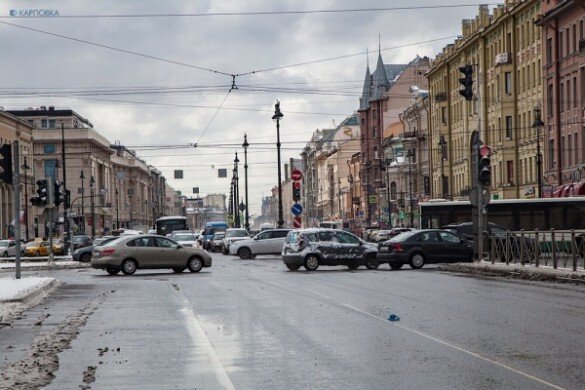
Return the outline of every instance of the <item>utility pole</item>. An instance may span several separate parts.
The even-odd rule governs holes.
[[[21,245],[20,240],[20,186],[19,145],[19,141],[17,140],[12,144],[13,150],[12,154],[13,156],[13,185],[14,191],[13,189],[14,220],[15,260],[15,271],[16,273],[15,278],[19,280],[21,275],[20,262]],[[26,199],[25,203],[29,201]]]
[[[66,173],[66,159],[65,144],[64,125],[62,122],[61,127],[61,138],[62,160],[62,180],[64,196],[63,208],[64,210],[63,214],[65,235],[65,254],[69,253],[71,238],[70,226],[68,218],[68,212],[67,210],[70,206],[70,201],[67,190]],[[56,196],[60,196],[57,193]]]
[[[29,217],[28,202],[29,202],[28,197],[28,179],[27,172],[30,168],[27,163],[27,158],[28,157],[24,156],[24,163],[22,167],[24,170],[24,180],[25,186],[24,184],[25,196],[24,198],[25,200],[24,204],[25,208],[25,216],[24,220],[25,228],[25,237],[27,243],[30,239],[29,234],[29,226],[28,221]],[[17,163],[18,165],[18,160],[15,160]],[[14,141],[17,142],[19,141]]]
[[[248,187],[248,172],[247,153],[247,149],[249,145],[247,141],[247,136],[245,133],[244,138],[244,142],[242,145],[244,149],[244,160],[245,182],[245,206],[246,204],[245,213],[245,222],[244,226],[248,232],[250,228],[249,221],[249,210]]]

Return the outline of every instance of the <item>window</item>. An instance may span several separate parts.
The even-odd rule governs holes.
[[[507,169],[508,184],[514,184],[514,162],[512,161],[506,161]]]
[[[513,132],[512,125],[513,125],[512,120],[512,116],[506,116],[506,138],[509,140],[513,139],[512,138],[512,130]]]
[[[55,152],[55,145],[50,144],[46,144],[44,145],[43,146],[44,154],[54,154]]]
[[[441,116],[442,124],[445,125],[447,124],[447,108],[445,107],[441,107]]]
[[[56,166],[57,160],[53,159],[49,159],[51,160],[44,160],[44,177],[50,177],[53,179],[51,180],[56,180]]]
[[[166,248],[176,248],[177,246],[174,242],[165,238],[161,237],[156,237],[156,246]],[[148,246],[153,246],[151,245],[145,245]]]
[[[578,144],[578,134],[576,131],[574,134],[574,141],[573,139],[574,145],[572,146],[574,146],[573,150],[574,152],[574,158],[575,164],[578,164],[579,162]]]
[[[54,129],[56,127],[56,123],[55,119],[49,119],[49,128]]]
[[[549,64],[552,62],[552,38],[548,37],[546,43],[546,63]]]
[[[551,84],[548,85],[547,104],[547,116],[549,117],[553,116],[553,85]]]
[[[559,98],[560,102],[559,103],[560,111],[561,113],[564,112],[564,84],[562,83],[560,83],[560,89]]]
[[[374,126],[372,129],[372,138],[377,138],[377,128]]]
[[[556,162],[554,156],[554,141],[552,138],[549,142],[548,155],[549,153],[548,159],[549,169],[553,169],[555,165]]]
[[[568,166],[571,166],[572,164],[572,154],[570,149],[566,149],[567,153],[566,152],[568,159]],[[568,143],[568,148],[573,148],[572,140],[572,136],[573,135],[569,134],[567,139]]]
[[[271,238],[285,238],[288,234],[289,231],[285,230],[274,230],[276,231],[272,231],[272,235]]]
[[[42,119],[41,122],[41,127],[44,129],[48,128],[48,120],[46,119]]]
[[[360,240],[356,237],[348,233],[344,232],[338,232],[336,233],[338,240],[342,243],[357,245],[361,244],[360,243]]]
[[[505,75],[505,94],[507,95],[511,95],[512,93],[512,85],[511,72],[506,72]]]
[[[577,100],[578,102],[577,95],[577,80],[576,76],[574,77],[573,78],[573,90],[572,94],[573,104],[573,108],[577,108]]]
[[[448,232],[443,231],[439,232],[439,236],[440,236],[443,242],[457,244],[461,243],[461,242],[460,238],[449,232]]]
[[[572,27],[572,43],[573,43],[572,47],[572,51],[573,53],[577,51],[577,37],[576,28],[576,24],[573,24]]]
[[[320,242],[338,242],[332,231],[323,231],[318,233],[318,237]]]

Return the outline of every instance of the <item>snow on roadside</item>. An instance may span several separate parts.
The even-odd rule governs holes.
[[[55,278],[43,277],[29,277],[18,279],[13,278],[15,277],[4,277],[0,279],[0,301],[12,299],[22,296],[34,290],[44,284],[54,279]]]

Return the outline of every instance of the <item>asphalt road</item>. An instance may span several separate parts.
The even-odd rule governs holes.
[[[162,271],[139,271],[133,276],[110,276],[99,270],[25,271],[25,275],[55,276],[65,284],[45,303],[29,311],[9,327],[0,328],[0,372],[6,373],[11,363],[27,361],[34,353],[47,354],[47,348],[31,351],[31,342],[51,333],[66,346],[53,351],[55,367],[46,389],[164,389],[517,389],[584,388],[585,380],[585,287],[492,278],[483,279],[445,273],[431,266],[418,270],[389,271],[387,264],[376,271],[361,269],[352,272],[343,267],[322,267],[315,272],[289,272],[277,257],[261,257],[246,261],[214,253],[214,265],[197,274]],[[391,313],[401,317],[399,322],[387,321]]]

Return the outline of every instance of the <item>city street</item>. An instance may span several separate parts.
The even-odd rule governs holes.
[[[47,389],[121,389],[125,388],[156,389],[465,389],[516,389],[583,388],[585,381],[585,287],[494,278],[478,278],[442,272],[432,265],[419,270],[390,271],[387,264],[372,272],[363,268],[351,271],[344,267],[320,267],[316,272],[288,271],[278,256],[261,256],[248,261],[215,253],[213,266],[196,274],[185,272],[179,275],[167,270],[139,271],[134,276],[110,276],[93,268],[52,271],[24,271],[24,276],[52,276],[64,284],[42,304],[26,312],[9,326],[0,327],[0,389],[25,389],[43,387]],[[388,321],[390,313],[400,317],[399,321]],[[36,362],[44,367],[35,375]]]

